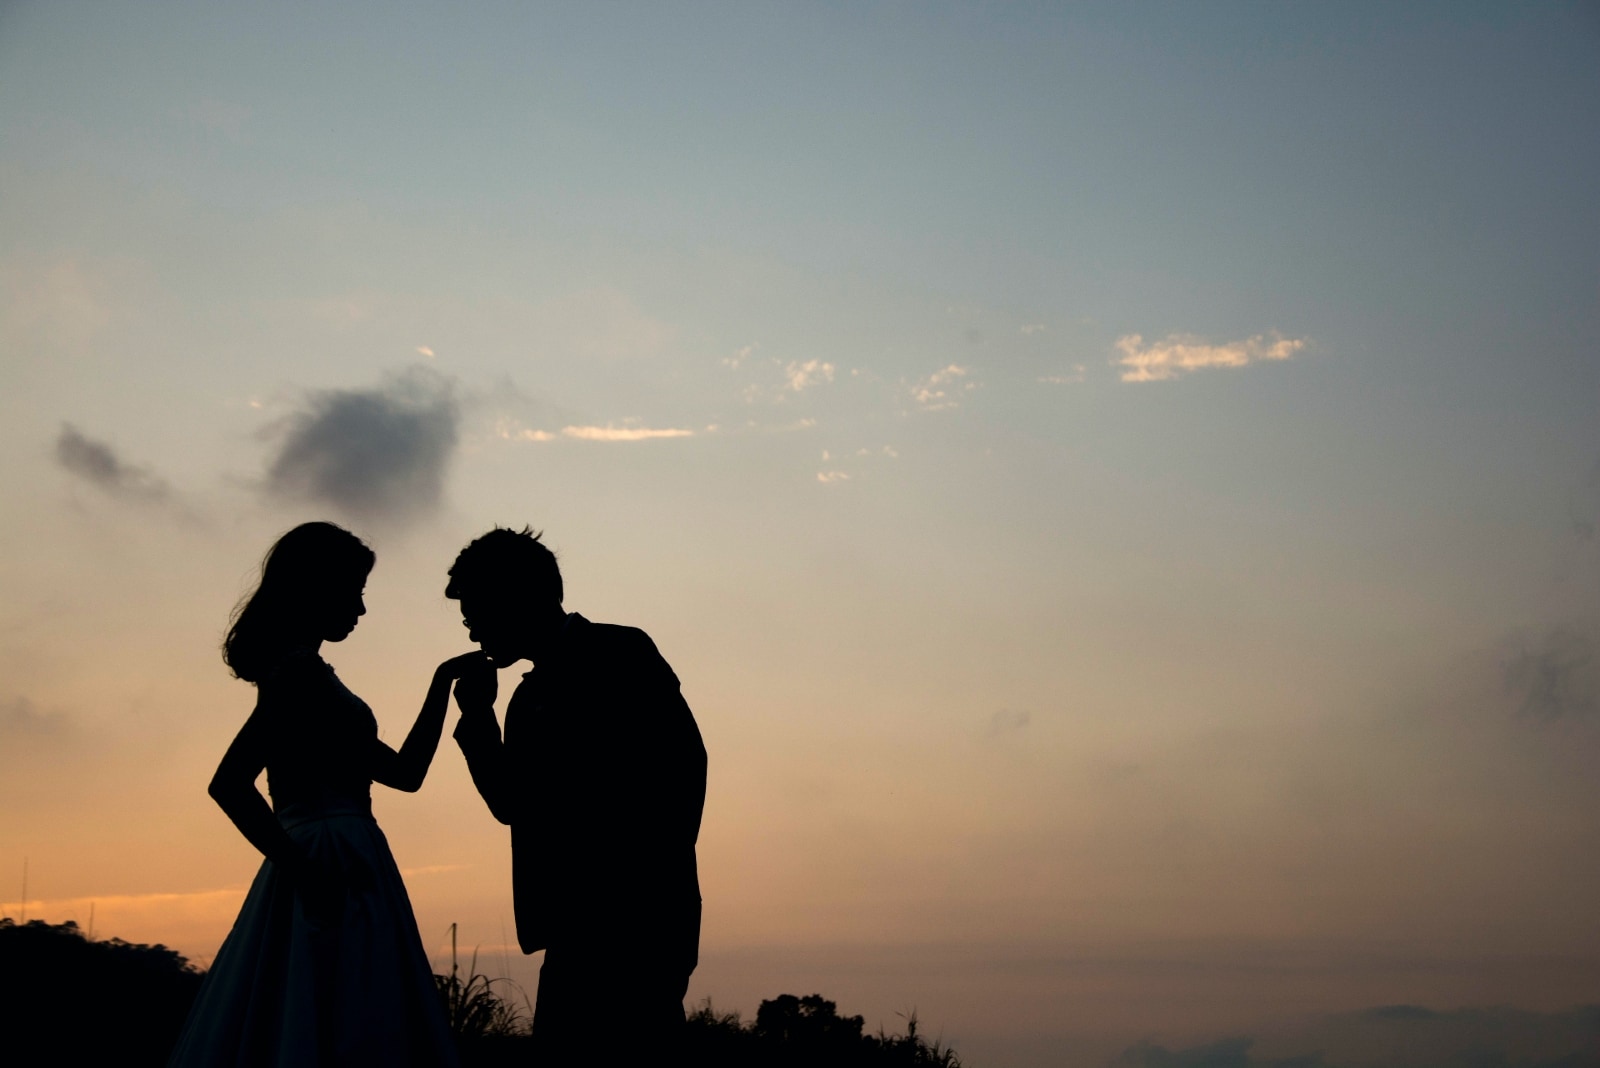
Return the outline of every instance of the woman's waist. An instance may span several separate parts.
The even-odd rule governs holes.
[[[314,821],[343,817],[372,818],[370,795],[359,796],[347,795],[324,795],[312,797],[304,797],[286,801],[274,797],[274,812],[279,822],[286,830]]]

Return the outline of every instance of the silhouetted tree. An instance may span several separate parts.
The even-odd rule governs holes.
[[[708,1001],[688,1016],[687,1062],[707,1068],[940,1068],[960,1068],[961,1062],[954,1052],[938,1042],[929,1043],[919,1035],[916,1013],[908,1013],[906,1031],[903,1035],[863,1034],[863,1017],[839,1015],[836,1003],[815,994],[803,997],[787,994],[762,1002],[754,1023],[745,1025],[737,1012],[717,1013]]]
[[[132,944],[116,939],[90,942],[72,920],[55,926],[38,920],[19,925],[9,918],[0,918],[0,1031],[12,1052],[26,1048],[47,1051],[37,1063],[118,1065],[137,1068],[164,1064],[200,985],[201,975],[183,956],[163,945]]]

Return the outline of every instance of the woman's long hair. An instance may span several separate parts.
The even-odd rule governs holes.
[[[236,677],[256,684],[298,639],[304,639],[306,613],[331,590],[353,580],[364,578],[375,562],[374,552],[352,533],[328,522],[307,522],[282,535],[264,557],[258,587],[235,608],[223,646],[223,659]]]

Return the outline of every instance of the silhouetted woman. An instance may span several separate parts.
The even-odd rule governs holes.
[[[371,816],[370,784],[375,781],[410,793],[420,788],[439,742],[455,661],[440,665],[411,731],[398,753],[380,741],[370,707],[349,691],[319,655],[321,644],[347,638],[365,612],[363,589],[375,558],[369,547],[343,528],[321,522],[299,525],[279,539],[264,560],[259,586],[236,614],[224,644],[224,659],[236,676],[257,685],[257,705],[223,757],[208,791],[265,860],[210,970],[170,1062],[172,1068],[198,1066],[454,1065],[457,1061],[404,885],[385,838]],[[254,784],[265,767],[271,807]]]

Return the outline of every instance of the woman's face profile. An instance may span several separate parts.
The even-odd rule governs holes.
[[[326,591],[326,595],[320,607],[318,623],[319,636],[322,641],[338,642],[349,636],[366,610],[364,602],[364,589],[367,576],[362,574],[348,581],[334,585]]]

